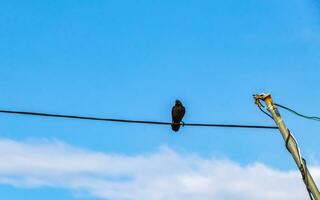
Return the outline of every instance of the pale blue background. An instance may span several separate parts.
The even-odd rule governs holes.
[[[261,1],[247,0],[239,1],[227,0],[223,1],[0,1],[0,109],[7,109],[133,119],[169,121],[171,108],[176,98],[181,99],[187,110],[184,122],[201,122],[273,125],[272,121],[260,112],[253,103],[252,94],[262,92],[271,92],[276,102],[287,105],[307,114],[320,114],[319,101],[320,45],[319,2],[315,0],[277,0]],[[285,170],[296,168],[284,146],[283,140],[276,130],[251,130],[185,127],[175,136],[168,126],[158,126],[112,123],[6,115],[0,114],[0,137],[22,141],[31,138],[42,138],[57,139],[78,147],[98,151],[132,155],[154,151],[164,145],[179,152],[197,154],[204,157],[228,158],[244,165],[256,162],[262,162],[274,168]],[[309,162],[316,163],[320,158],[320,123],[304,120],[281,110],[282,114],[301,146],[302,152]],[[56,189],[21,189],[0,185],[0,192],[3,199],[95,199],[85,196],[80,197],[67,191]]]

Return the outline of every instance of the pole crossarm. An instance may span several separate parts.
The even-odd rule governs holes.
[[[311,199],[320,200],[320,194],[316,184],[312,176],[307,167],[305,159],[301,157],[300,151],[296,140],[290,131],[286,126],[276,106],[273,102],[271,95],[262,93],[263,94],[258,94],[254,95],[255,102],[258,106],[261,111],[263,107],[262,101],[264,102],[267,107],[268,112],[272,115],[270,115],[267,113],[275,122],[285,142],[286,147],[289,152],[292,156],[296,164],[300,171],[307,190]]]

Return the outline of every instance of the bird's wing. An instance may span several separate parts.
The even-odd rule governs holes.
[[[174,106],[172,110],[172,120],[175,122],[180,122],[180,111],[179,106]]]
[[[182,106],[182,110],[181,113],[182,111],[181,119],[182,121],[183,116],[184,118],[185,112],[185,108],[186,107]]]
[[[174,106],[172,112],[172,120],[175,122],[180,122],[182,119],[184,115],[185,111],[185,109],[181,106]]]
[[[172,111],[171,114],[173,118],[175,111],[175,106],[172,107]]]

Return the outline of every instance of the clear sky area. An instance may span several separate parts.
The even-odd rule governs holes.
[[[320,48],[320,4],[319,0],[211,1],[0,1],[0,109],[3,109],[138,120],[171,121],[171,108],[179,98],[186,108],[184,123],[212,123],[258,125],[274,125],[273,121],[261,112],[253,102],[252,94],[270,92],[275,102],[288,106],[304,114],[320,116],[319,100]],[[100,199],[113,200],[172,200],[247,199],[251,200],[274,199],[307,199],[308,195],[293,160],[285,148],[283,140],[278,130],[199,127],[182,127],[178,133],[174,133],[169,126],[86,121],[0,114],[0,195],[7,200],[67,199],[92,200]],[[302,153],[313,171],[316,181],[320,186],[320,122],[306,120],[280,109],[282,116],[299,143]]]

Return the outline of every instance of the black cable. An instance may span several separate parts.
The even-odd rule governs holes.
[[[292,154],[292,153],[289,148],[288,145],[290,138],[294,143],[296,148],[299,156],[299,162],[300,164],[299,169],[302,176],[302,178],[305,183],[307,191],[309,195],[310,200],[314,200],[314,199],[311,192],[309,188],[309,184],[307,171],[308,171],[306,160],[302,157],[296,140],[291,133],[289,129],[287,129],[288,131],[288,135],[285,141],[285,145],[289,153]]]
[[[173,123],[169,122],[148,121],[140,120],[132,120],[122,119],[102,118],[93,117],[79,116],[71,115],[51,114],[47,113],[29,112],[20,111],[4,110],[0,110],[0,113],[14,114],[23,115],[30,115],[35,116],[52,117],[63,118],[80,119],[85,120],[106,121],[114,122],[131,123],[147,124],[166,125],[170,125]],[[215,127],[236,128],[246,128],[267,129],[278,129],[278,127],[274,126],[270,126],[250,125],[244,125],[224,124],[213,124],[193,123],[183,123],[180,125],[187,126],[194,126],[211,127]]]
[[[258,107],[260,110],[261,111],[273,120],[273,119],[272,115],[271,115],[265,111],[259,106]]]
[[[307,119],[318,121],[320,121],[320,117],[312,116],[308,116],[301,114],[294,110],[285,106],[278,104],[275,103],[274,105],[275,105],[286,110],[299,116]]]
[[[289,139],[292,138],[292,135],[289,129],[287,129],[288,133],[288,137],[287,135],[285,142],[285,146],[288,152],[290,152],[292,155],[292,153],[289,148],[288,146],[289,142]],[[297,144],[295,140],[292,141],[294,141],[296,146],[297,146]]]
[[[307,172],[307,164],[305,159],[303,157],[302,159],[304,167],[304,174],[302,175],[304,180],[305,180],[305,182],[306,188],[308,192],[310,200],[314,200],[314,199],[310,190],[309,187],[308,177]]]

